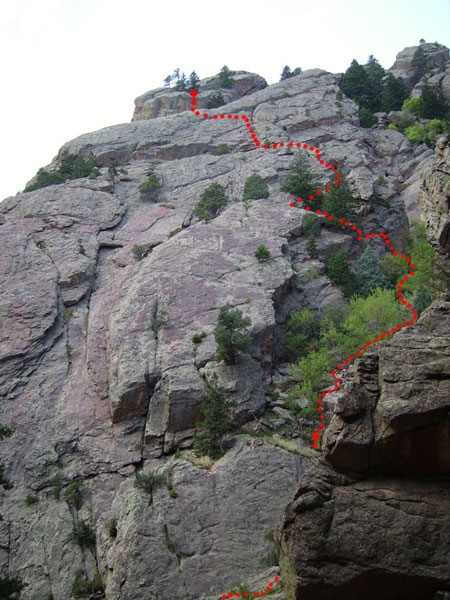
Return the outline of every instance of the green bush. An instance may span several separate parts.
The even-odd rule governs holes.
[[[224,187],[217,183],[212,183],[209,187],[205,189],[201,195],[199,202],[196,205],[194,209],[194,213],[197,218],[201,220],[209,221],[215,218],[220,212],[223,207],[228,203],[229,199],[226,195]]]
[[[390,123],[387,128],[390,130],[399,130],[399,129],[398,125],[394,124],[395,123]]]
[[[423,107],[423,101],[421,97],[414,97],[416,98],[406,99],[403,103],[401,110],[405,112],[408,112],[418,117],[422,117]]]
[[[314,195],[317,189],[319,180],[319,176],[313,172],[307,156],[303,151],[299,151],[283,180],[280,190],[291,194],[304,200],[308,200],[310,195]],[[314,199],[314,208],[321,208],[320,198],[316,196]]]
[[[146,475],[141,473],[136,475],[134,484],[134,488],[142,490],[149,494],[152,494],[154,488],[158,487],[166,483],[166,476],[162,474],[150,473],[152,474]]]
[[[78,510],[81,506],[81,490],[83,485],[83,481],[79,477],[75,477],[67,486],[65,492],[64,497],[68,504],[73,505]]]
[[[72,536],[74,540],[82,547],[95,547],[96,538],[95,534],[91,527],[84,521],[81,520],[74,524]]]
[[[213,149],[212,154],[218,156],[230,153],[230,149],[228,145],[224,143],[222,143]]]
[[[78,570],[75,576],[74,581],[72,585],[72,596],[76,598],[92,598],[93,593],[97,598],[98,596],[96,594],[104,591],[100,575],[98,569],[95,569],[94,574],[92,580],[88,580],[85,576],[82,570]]]
[[[377,257],[371,248],[368,245],[356,263],[356,289],[358,294],[365,298],[366,297],[373,293],[376,288],[387,288],[389,283],[381,267],[381,262]]]
[[[86,177],[96,173],[95,168],[96,158],[91,152],[86,158],[82,154],[74,155],[70,154],[63,158],[59,167],[54,171],[49,172],[42,168],[39,169],[36,176],[36,181],[25,188],[24,192],[33,191],[50,185],[63,183],[68,180]]]
[[[133,255],[136,260],[142,260],[149,252],[151,248],[151,244],[135,244],[132,249]]]
[[[218,385],[218,378],[215,372],[210,379],[205,379],[206,389],[201,398],[201,402],[199,408],[201,419],[197,424],[198,429],[202,432],[195,436],[194,449],[198,457],[199,456],[207,455],[214,459],[218,458],[223,455],[223,448],[222,444],[223,436],[231,429],[230,414],[232,406],[226,402],[230,395],[230,391],[225,388]]]
[[[417,315],[420,316],[423,311],[432,303],[432,297],[430,293],[425,286],[419,285],[414,296],[412,303],[415,310],[417,310]]]
[[[0,425],[0,441],[4,440],[6,438],[11,436],[13,432],[13,431],[9,426],[5,425]]]
[[[343,226],[338,221],[342,218],[347,220],[350,214],[356,210],[359,205],[358,201],[354,198],[347,181],[345,177],[339,179],[339,185],[335,185],[334,180],[329,181],[328,186],[330,189],[324,196],[322,202],[322,207],[323,211],[328,213],[333,216],[332,220],[325,218],[324,223],[325,227],[332,230],[342,230]]]
[[[179,233],[183,230],[181,229],[183,228],[179,227],[170,232],[168,237],[170,238]]]
[[[287,322],[287,330],[283,337],[284,341],[284,346],[289,355],[290,362],[304,356],[312,350],[316,349],[319,331],[319,322],[315,313],[306,308],[299,311],[292,313]]]
[[[160,179],[156,173],[151,168],[147,174],[147,178],[145,182],[143,182],[139,188],[140,193],[142,201],[156,201],[158,194],[158,192],[161,187],[161,183]]]
[[[215,340],[217,344],[216,360],[219,361],[223,360],[226,364],[231,365],[236,364],[238,352],[244,352],[248,350],[251,344],[251,338],[246,328],[251,325],[251,319],[248,317],[243,317],[242,311],[238,309],[233,310],[228,303],[221,307],[219,313],[216,327],[214,331]]]
[[[273,550],[266,555],[262,557],[259,561],[261,566],[269,567],[278,565],[278,560],[277,556]]]
[[[343,292],[345,296],[350,297],[356,290],[356,282],[355,277],[350,268],[350,266],[346,258],[345,254],[341,249],[333,252],[325,258],[325,264],[328,276],[331,282],[339,286]]]
[[[202,333],[197,333],[192,336],[192,342],[195,344],[200,344],[206,336],[206,333],[204,332],[200,332]]]
[[[108,533],[110,538],[115,539],[117,536],[118,531],[117,530],[117,518],[113,517],[110,521],[108,527]]]
[[[25,499],[25,502],[26,506],[30,506],[39,502],[39,500],[38,496],[32,494],[28,494]]]
[[[306,249],[311,258],[315,259],[319,257],[318,249],[316,240],[314,236],[310,236],[307,241],[306,244]]]
[[[319,217],[313,213],[308,212],[303,215],[302,220],[302,231],[305,236],[315,236],[319,234],[321,230]]]
[[[271,256],[270,250],[264,245],[260,244],[255,251],[254,255],[256,259],[260,262],[267,261]]]
[[[0,600],[12,600],[17,598],[16,594],[21,592],[25,587],[20,578],[15,576],[13,577],[8,576],[0,578]]]
[[[243,201],[254,199],[265,199],[269,198],[270,192],[267,184],[261,176],[257,174],[253,174],[247,178],[244,186],[243,197]]]
[[[225,104],[225,100],[222,94],[220,92],[216,94],[213,94],[209,99],[207,104],[207,108],[210,109],[219,107]]]
[[[360,126],[364,128],[370,128],[374,125],[377,124],[378,120],[376,116],[371,113],[370,110],[364,107],[360,107],[359,112]]]
[[[52,488],[52,492],[54,499],[59,500],[60,498],[60,494],[62,490],[62,479],[61,475],[57,474],[52,478],[51,482]]]

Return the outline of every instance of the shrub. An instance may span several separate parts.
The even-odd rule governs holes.
[[[14,577],[7,576],[0,578],[0,598],[3,600],[11,600],[17,597],[15,594],[20,593],[24,589],[25,585],[19,577],[14,576]]]
[[[220,212],[223,207],[228,203],[229,199],[226,195],[224,187],[217,183],[212,183],[209,187],[205,189],[201,195],[199,202],[195,205],[194,212],[195,216],[201,220],[209,221],[215,218]]]
[[[60,499],[60,495],[62,488],[62,480],[61,476],[58,474],[52,478],[51,483],[52,487],[52,491],[54,499],[58,500]]]
[[[210,109],[219,107],[225,104],[225,100],[223,96],[219,91],[217,94],[213,94],[209,99],[207,104],[207,108]]]
[[[0,485],[3,485],[4,489],[7,490],[12,489],[13,486],[11,482],[7,479],[6,478],[4,474],[6,468],[4,464],[0,462]]]
[[[152,494],[153,489],[166,483],[166,476],[162,474],[150,473],[152,474],[147,475],[140,473],[136,475],[134,484],[134,488],[142,490],[149,494]]]
[[[136,260],[142,260],[149,252],[151,248],[151,244],[135,244],[132,249],[133,255]]]
[[[260,244],[255,251],[254,255],[260,263],[261,262],[268,260],[271,256],[270,250],[264,245]]]
[[[38,496],[32,494],[28,494],[25,499],[25,502],[26,506],[30,506],[39,502],[39,500]]]
[[[399,130],[399,129],[398,125],[394,124],[395,123],[390,123],[387,128],[391,130]]]
[[[364,107],[360,107],[359,112],[360,126],[364,128],[370,128],[374,125],[377,124],[378,120],[376,116],[371,113],[370,110]]]
[[[306,155],[303,151],[299,151],[294,161],[290,167],[288,172],[284,178],[281,187],[280,186],[281,191],[287,192],[303,199],[307,199],[316,192],[319,179],[318,175],[313,172]],[[317,208],[321,208],[318,197],[314,201]]]
[[[115,539],[117,536],[118,531],[117,530],[117,518],[113,517],[110,521],[108,527],[108,533],[110,538]]]
[[[9,426],[5,425],[0,425],[0,441],[1,441],[6,438],[11,436],[13,432],[13,431]]]
[[[427,291],[426,286],[420,285],[417,289],[412,302],[413,306],[417,311],[419,317],[423,311],[432,303],[432,297],[428,290]]]
[[[197,333],[192,336],[192,342],[195,344],[200,344],[206,336],[206,333],[204,332],[200,332],[202,333]]]
[[[214,155],[218,155],[218,156],[230,153],[230,149],[228,145],[224,143],[222,143],[213,149],[212,154]]]
[[[418,117],[422,117],[423,107],[423,101],[421,97],[414,97],[416,98],[406,99],[403,103],[401,110],[405,112],[409,112],[414,115]]]
[[[231,426],[230,419],[231,404],[226,403],[230,395],[230,391],[225,388],[218,385],[218,378],[215,372],[210,379],[205,379],[206,389],[202,395],[199,410],[202,420],[196,424],[201,431],[201,433],[195,436],[194,448],[197,456],[206,455],[214,459],[223,455],[222,439],[225,433],[229,431]]]
[[[67,180],[75,179],[89,176],[94,173],[96,158],[91,152],[86,158],[82,154],[74,155],[70,154],[63,158],[59,167],[54,171],[49,172],[42,168],[39,169],[36,176],[36,181],[25,188],[24,192],[33,191],[50,185],[63,183]]]
[[[302,218],[302,230],[305,236],[314,236],[320,234],[320,220],[315,214],[311,213],[305,213]]]
[[[343,177],[338,181],[340,181],[339,185],[335,185],[332,179],[328,184],[330,189],[323,198],[322,205],[323,211],[326,211],[335,218],[331,220],[327,218],[324,221],[325,226],[329,229],[336,230],[342,230],[342,226],[339,222],[340,218],[348,219],[349,214],[358,207],[358,202],[353,196],[346,179]]]
[[[170,232],[168,237],[170,238],[182,231],[182,228],[179,227],[175,229]]]
[[[93,594],[98,597],[96,594],[104,591],[100,575],[98,569],[95,569],[94,574],[92,580],[88,580],[84,575],[82,570],[78,570],[75,576],[74,581],[72,585],[72,595],[76,598],[80,598],[87,597],[91,598]]]
[[[305,308],[300,311],[294,312],[289,318],[287,322],[287,331],[284,335],[284,346],[290,356],[290,361],[296,360],[309,352],[316,347],[319,331],[319,322],[315,313],[307,308]]]
[[[259,561],[261,566],[271,567],[272,566],[277,566],[278,564],[278,559],[274,551],[271,551],[260,559]]]
[[[318,252],[316,238],[315,240],[314,236],[310,236],[307,241],[306,244],[306,249],[310,256],[310,257],[314,259],[319,257],[319,253]]]
[[[74,313],[74,309],[69,308],[65,308],[62,313],[63,318],[65,322],[66,322],[70,320]]]
[[[238,309],[233,310],[228,303],[221,307],[219,313],[216,327],[214,331],[215,340],[217,344],[216,361],[224,360],[226,364],[231,365],[236,364],[237,356],[238,351],[243,352],[249,349],[251,342],[251,338],[246,328],[251,325],[251,319],[248,317],[243,317],[242,312]]]
[[[82,547],[91,547],[95,546],[96,538],[95,534],[91,527],[84,521],[81,520],[74,524],[72,538]]]
[[[376,288],[384,288],[388,287],[388,281],[383,272],[380,261],[371,248],[368,245],[356,263],[357,272],[356,273],[357,293],[362,296],[365,297],[369,296]]]
[[[287,64],[283,69],[283,70],[280,77],[280,81],[281,81],[285,80],[294,76],[300,75],[302,73],[302,69],[299,67],[295,68],[294,71],[291,72],[290,68]]]
[[[147,174],[147,180],[140,185],[139,190],[141,195],[141,199],[147,201],[156,201],[158,191],[161,187],[161,183],[159,178],[157,174],[151,168]]]
[[[65,491],[64,497],[68,504],[73,506],[78,510],[81,506],[81,491],[83,484],[82,480],[78,477],[74,477],[68,485]]]
[[[166,310],[159,310],[156,314],[152,316],[150,324],[151,330],[156,334],[158,334],[158,332],[167,322],[168,315]]]
[[[342,250],[337,250],[325,258],[325,264],[328,276],[331,282],[339,286],[342,290],[345,296],[350,297],[355,291],[355,277],[350,268],[350,266],[346,259],[345,254]]]
[[[243,201],[254,199],[265,199],[269,198],[270,192],[267,184],[261,176],[257,174],[253,174],[247,178],[244,186],[243,197]]]

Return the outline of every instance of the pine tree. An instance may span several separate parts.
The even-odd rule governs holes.
[[[412,302],[414,308],[417,312],[419,317],[423,311],[431,304],[432,298],[426,287],[420,284],[417,289]]]
[[[283,70],[280,77],[280,81],[286,80],[287,79],[291,77],[292,75],[290,68],[287,64],[283,69]]]
[[[367,93],[369,81],[369,77],[364,67],[361,65],[354,59],[349,67],[341,77],[339,85],[344,94],[349,97],[361,106],[367,106],[368,100],[368,93]]]
[[[205,379],[206,389],[201,398],[201,403],[199,407],[200,413],[203,418],[197,423],[197,427],[201,430],[201,433],[196,435],[194,445],[195,452],[199,455],[207,455],[214,459],[219,458],[223,453],[222,439],[225,433],[231,429],[230,414],[232,405],[227,402],[231,392],[225,388],[218,385],[218,378],[215,372],[210,379]]]
[[[424,85],[422,91],[421,97],[422,101],[422,117],[428,119],[439,119],[444,118],[449,110],[449,105],[440,89],[436,94],[428,85]]]
[[[317,246],[317,243],[315,238],[312,234],[308,239],[306,245],[306,249],[311,258],[315,259],[319,257]]]
[[[344,218],[347,220],[352,211],[358,207],[358,202],[353,196],[346,179],[342,176],[337,187],[334,183],[334,179],[330,180],[327,187],[330,187],[330,191],[325,194],[322,201],[322,209],[335,217],[331,220],[325,219],[324,223],[327,228],[335,230],[342,230],[342,226],[339,222],[339,218]]]
[[[228,303],[221,307],[219,313],[217,323],[214,334],[217,345],[216,360],[223,360],[226,364],[231,365],[236,364],[238,352],[244,352],[248,350],[251,343],[251,339],[250,335],[247,331],[247,327],[251,325],[251,319],[248,317],[243,317],[242,312],[238,309],[233,310]]]
[[[313,172],[308,158],[303,151],[299,151],[296,158],[290,167],[288,172],[284,178],[280,189],[281,191],[288,192],[296,196],[309,201],[309,196],[315,194],[318,184],[319,176]],[[320,208],[320,197],[314,197],[314,208]]]
[[[427,67],[428,63],[426,54],[424,50],[420,45],[415,52],[412,60],[411,65],[413,72],[413,78],[412,82],[413,86],[424,76],[427,71]]]
[[[339,286],[342,290],[345,296],[349,297],[356,292],[356,286],[355,277],[351,270],[348,262],[346,259],[345,254],[341,249],[330,254],[325,260],[325,264],[328,276],[331,282]]]
[[[172,75],[168,75],[164,80],[164,87],[170,87],[172,80]]]
[[[409,98],[409,90],[404,80],[400,77],[396,77],[391,73],[389,73],[384,81],[381,104],[381,111],[386,112],[400,110],[405,99]]]
[[[220,71],[219,74],[219,83],[220,87],[225,88],[232,88],[234,83],[234,81],[231,76],[233,73],[225,64]]]
[[[384,69],[373,55],[370,55],[368,61],[364,67],[368,77],[367,102],[367,108],[373,113],[379,111],[381,105],[381,101],[383,86],[383,79],[385,75],[385,71]]]
[[[188,87],[189,91],[196,90],[198,90],[198,83],[200,80],[195,71],[193,71],[189,76],[189,85]]]
[[[365,297],[369,296],[376,288],[384,288],[388,287],[388,282],[381,267],[381,263],[371,248],[367,246],[357,262],[357,272],[356,276],[357,288],[357,293],[362,296]]]

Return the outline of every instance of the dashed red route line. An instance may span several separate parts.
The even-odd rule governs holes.
[[[397,286],[397,300],[411,311],[411,320],[402,323],[378,335],[364,344],[334,369],[330,374],[334,381],[334,385],[320,395],[317,400],[317,408],[321,422],[319,427],[312,435],[313,442],[312,447],[318,449],[318,441],[325,427],[325,417],[322,405],[324,398],[340,389],[340,381],[338,374],[373,345],[390,337],[395,333],[405,327],[413,326],[418,319],[416,309],[403,298],[402,287],[410,277],[414,276],[414,270],[415,266],[405,254],[399,254],[386,234],[382,232],[373,232],[364,234],[363,230],[356,225],[345,219],[339,218],[339,223],[355,232],[357,241],[361,242],[365,239],[375,238],[377,235],[383,239],[389,250],[395,257],[399,256],[403,259],[410,270],[409,274],[402,277]],[[255,145],[267,151],[285,147],[302,149],[309,151],[318,162],[326,169],[336,172],[336,166],[328,163],[322,158],[320,149],[310,144],[298,142],[282,142],[262,145],[247,115],[240,115],[227,113],[215,114],[203,113],[196,108],[196,101],[197,91],[193,89],[190,93],[192,98],[191,111],[197,116],[218,121],[224,120],[243,121],[247,130]],[[319,189],[307,199],[297,198],[295,202],[290,202],[291,208],[301,204],[306,211],[313,211],[318,215],[322,215],[330,220],[336,218],[327,212],[312,208],[309,204],[305,204],[305,200],[313,202],[315,197],[330,191],[331,187],[327,185],[323,190]],[[230,592],[221,596],[222,599],[241,596]],[[341,174],[337,172],[332,185],[339,185]],[[264,596],[264,592],[253,592],[253,597]],[[271,584],[268,585],[267,591],[271,588]],[[247,593],[242,596],[250,595]]]

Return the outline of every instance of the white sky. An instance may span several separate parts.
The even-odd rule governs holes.
[[[405,47],[417,45],[420,39],[450,46],[450,0],[440,0],[236,0],[210,1],[165,0],[0,0],[0,62],[3,93],[0,93],[0,199],[17,193],[41,166],[46,166],[65,142],[83,133],[131,120],[136,96],[163,85],[163,79],[177,67],[189,74],[194,69],[201,78],[216,74],[225,63],[231,69],[257,72],[270,83],[278,82],[282,67],[321,68],[335,73],[345,71],[354,57],[363,64],[372,53],[386,69],[391,67],[397,53]]]

